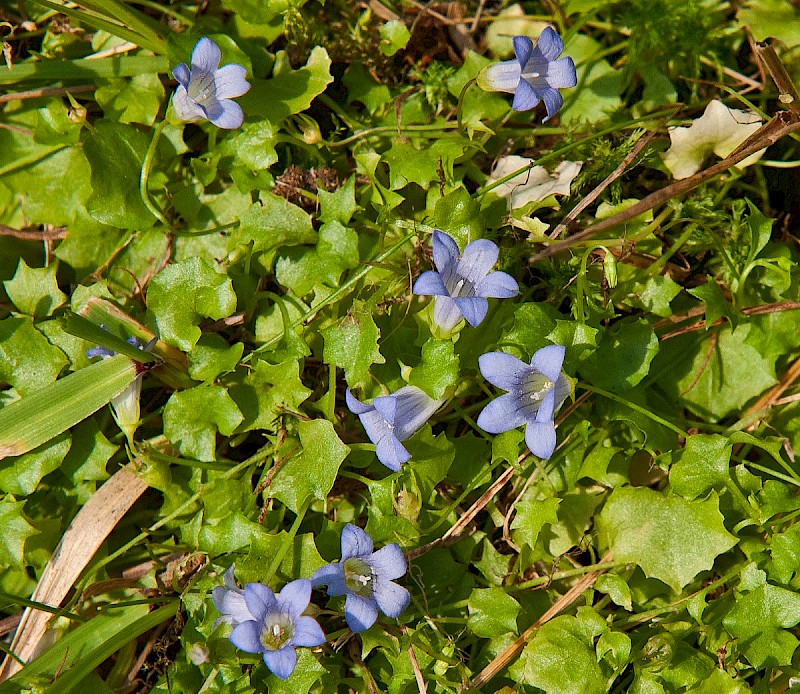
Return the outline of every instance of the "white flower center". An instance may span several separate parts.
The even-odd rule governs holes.
[[[346,588],[350,591],[361,597],[368,599],[372,599],[373,593],[374,575],[371,567],[366,562],[359,558],[353,557],[345,561],[343,566]]]
[[[261,643],[266,650],[274,651],[283,648],[292,637],[294,630],[294,626],[289,616],[285,614],[276,614],[267,614],[260,638]]]
[[[187,92],[188,96],[199,105],[206,107],[210,106],[216,99],[216,88],[214,74],[210,72],[197,71],[191,76]]]

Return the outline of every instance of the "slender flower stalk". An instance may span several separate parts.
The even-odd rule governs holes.
[[[551,345],[538,350],[533,356],[529,365],[511,355],[500,352],[493,352],[482,355],[479,359],[479,365],[482,375],[492,384],[509,392],[489,403],[480,414],[477,421],[478,426],[490,433],[503,433],[526,423],[525,437],[526,443],[533,454],[543,459],[549,459],[555,450],[556,438],[554,414],[569,394],[571,387],[561,371],[566,348],[559,345]]]
[[[379,610],[391,618],[397,618],[410,604],[410,595],[407,590],[393,581],[405,575],[407,568],[405,557],[396,542],[389,544],[377,551],[373,551],[373,541],[367,533],[356,526],[348,524],[343,530],[341,540],[341,561],[331,563],[318,569],[311,578],[312,586],[328,585],[327,592],[330,596],[346,595],[344,612],[346,621],[351,630],[356,633],[366,630],[376,622]]]
[[[562,39],[552,28],[546,27],[541,34],[535,46],[528,36],[514,36],[513,41],[516,59],[493,64],[483,69],[477,78],[478,86],[487,91],[498,91],[514,93],[512,108],[518,111],[526,111],[535,108],[541,100],[545,103],[547,114],[543,121],[549,120],[563,106],[563,98],[558,90],[576,86],[577,76],[574,62],[571,57],[558,58],[564,48]]]
[[[488,239],[480,239],[469,243],[461,254],[454,239],[439,229],[433,231],[433,258],[436,271],[425,271],[416,281],[413,287],[414,294],[435,296],[433,319],[437,327],[444,333],[450,333],[463,318],[474,328],[482,322],[488,311],[487,297],[506,298],[515,296],[519,290],[517,282],[505,272],[489,272],[496,263],[499,253],[498,246]]]

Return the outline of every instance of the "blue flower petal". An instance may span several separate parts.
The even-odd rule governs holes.
[[[247,621],[255,619],[246,604],[243,591],[237,589],[233,590],[220,586],[216,586],[212,591],[212,600],[215,607],[223,616],[219,618],[216,622],[226,622],[235,625]]]
[[[521,72],[520,63],[516,60],[510,60],[489,65],[482,69],[478,75],[477,80],[478,86],[485,91],[499,91],[513,93],[516,89],[520,79]]]
[[[549,459],[552,455],[556,446],[556,433],[554,425],[552,421],[546,422],[537,422],[533,421],[528,423],[525,432],[525,436],[526,444],[533,454],[544,460]]]
[[[480,281],[475,287],[475,294],[480,297],[505,298],[509,298],[517,295],[519,291],[518,284],[515,279],[505,272],[498,271],[489,274]]]
[[[277,601],[273,592],[270,588],[259,583],[247,583],[244,588],[245,601],[249,610],[257,621],[263,620],[265,614],[274,610],[277,605]]]
[[[348,387],[345,394],[346,403],[351,412],[357,415],[361,415],[374,409],[372,406],[362,403],[353,396],[351,391]]]
[[[368,558],[367,562],[377,575],[386,580],[394,580],[406,574],[407,566],[405,557],[399,546],[395,542],[387,545],[375,552]]]
[[[213,72],[218,68],[221,57],[221,51],[215,42],[206,37],[202,37],[195,45],[191,58],[192,69],[196,68],[206,72]]]
[[[387,435],[381,441],[376,444],[376,455],[379,461],[388,468],[395,472],[399,472],[403,463],[407,462],[411,457],[410,453],[394,435]]]
[[[307,579],[297,579],[285,585],[276,597],[277,604],[279,611],[283,614],[288,614],[293,620],[301,614],[309,605],[311,594],[311,582]]]
[[[397,397],[394,395],[376,397],[373,401],[373,406],[375,409],[389,425],[394,425],[396,419],[397,403]]]
[[[531,360],[531,367],[546,377],[552,382],[555,383],[561,374],[562,367],[565,354],[565,347],[561,345],[549,345],[538,350],[533,356]]]
[[[377,619],[378,611],[376,604],[372,601],[352,593],[348,593],[345,603],[344,613],[347,624],[354,633],[358,633],[364,631],[373,625]]]
[[[392,428],[386,421],[381,413],[372,407],[369,411],[359,416],[361,422],[370,440],[376,445],[385,438],[392,435]]]
[[[494,399],[482,410],[477,420],[478,426],[486,432],[496,434],[505,432],[515,428],[528,421],[525,410],[522,406],[521,398],[515,393],[509,393]]]
[[[543,57],[549,62],[554,61],[561,53],[564,47],[562,39],[555,30],[550,27],[546,27],[542,32],[537,42],[536,46]]]
[[[405,441],[423,426],[424,424],[437,409],[441,405],[441,401],[432,399],[423,391],[415,386],[408,385],[401,388],[392,395],[397,403],[393,424],[395,437],[400,441]]]
[[[446,296],[448,293],[446,288],[439,273],[435,271],[426,271],[417,279],[413,286],[412,292],[417,295],[437,295]]]
[[[458,265],[457,274],[472,284],[477,284],[491,269],[497,261],[499,250],[495,243],[487,239],[479,239],[468,244],[465,248]]]
[[[243,651],[250,653],[257,653],[261,651],[263,647],[260,641],[260,629],[258,621],[245,621],[235,626],[229,638],[233,645]]]
[[[545,122],[557,113],[563,104],[563,98],[560,93],[560,92],[552,88],[546,88],[541,91],[540,95],[546,106],[547,115],[542,122]]]
[[[216,95],[218,99],[228,99],[241,96],[249,90],[251,85],[246,79],[246,69],[242,66],[234,63],[226,65],[215,71],[214,76]]]
[[[378,608],[386,615],[392,618],[396,618],[407,608],[410,603],[410,595],[407,589],[391,581],[376,581],[374,588],[374,598],[377,603]]]
[[[191,77],[189,68],[186,63],[182,63],[172,70],[172,75],[184,88],[188,87],[189,82]]]
[[[540,100],[540,97],[531,85],[526,80],[520,80],[516,90],[512,104],[512,108],[517,111],[527,111],[536,107]]]
[[[488,302],[485,298],[479,297],[460,297],[452,299],[459,311],[464,317],[473,327],[477,327],[484,319],[488,311]]]
[[[434,265],[439,272],[443,272],[445,268],[449,263],[457,261],[459,254],[459,249],[454,239],[447,234],[439,230],[434,230],[432,244]]]
[[[445,333],[451,331],[463,319],[463,315],[454,302],[449,296],[436,296],[434,301],[433,320],[436,325]]]
[[[295,630],[292,636],[291,642],[293,646],[308,647],[315,647],[323,644],[326,640],[325,635],[317,621],[311,617],[299,616],[294,623]]]
[[[548,84],[554,88],[570,88],[576,86],[577,82],[577,76],[574,62],[571,57],[566,57],[549,63],[546,79]]]
[[[512,355],[501,352],[490,352],[479,356],[479,368],[484,378],[497,387],[510,391],[517,389],[523,376],[530,370],[530,366]]]
[[[512,41],[516,57],[522,69],[528,61],[533,50],[533,42],[529,37],[520,35],[521,36],[515,36]]]
[[[297,663],[297,656],[293,647],[285,647],[275,651],[264,651],[263,658],[266,665],[272,673],[280,679],[285,680],[291,675],[295,668]]]
[[[362,557],[370,554],[373,550],[373,542],[369,535],[362,529],[352,524],[347,524],[342,532],[341,541],[341,558],[342,562],[353,557]]]
[[[235,102],[227,99],[223,99],[209,106],[207,110],[208,120],[218,127],[225,129],[235,129],[240,127],[243,123],[244,115],[240,106]]]
[[[546,395],[542,401],[537,411],[535,421],[540,423],[547,422],[552,422],[555,408],[555,392],[552,388]]]
[[[206,118],[206,112],[193,100],[189,97],[186,88],[182,85],[177,87],[176,91],[173,96],[172,103],[176,117],[182,121],[191,122]]]
[[[310,580],[313,588],[317,588],[323,585],[329,585],[332,583],[337,583],[340,579],[343,587],[344,585],[343,567],[340,563],[334,562],[321,567],[315,571]]]

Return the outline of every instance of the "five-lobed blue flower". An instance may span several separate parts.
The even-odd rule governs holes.
[[[239,588],[234,579],[234,565],[231,565],[223,577],[224,586],[216,586],[212,591],[212,600],[215,607],[223,615],[215,620],[214,627],[223,622],[235,626],[245,621],[256,620],[247,607],[243,589]]]
[[[243,112],[240,106],[230,99],[244,95],[249,90],[250,85],[245,78],[246,68],[234,63],[219,68],[221,52],[217,44],[207,37],[203,37],[196,44],[191,55],[191,68],[182,62],[171,72],[180,85],[176,89],[172,102],[175,113],[180,120],[191,121],[206,119],[221,128],[232,129],[240,127],[243,121]]]
[[[247,583],[243,591],[245,607],[253,619],[237,622],[238,618],[246,616],[233,591],[224,595],[226,602],[220,597],[221,604],[230,611],[224,617],[230,617],[235,625],[229,639],[238,648],[249,653],[261,653],[266,665],[273,674],[282,679],[287,679],[295,669],[297,661],[296,647],[315,647],[325,642],[326,638],[319,624],[311,617],[301,615],[309,605],[311,593],[311,582],[307,579],[299,579],[288,583],[277,595],[268,587],[258,583]]]
[[[419,430],[442,403],[433,399],[416,386],[406,385],[392,394],[375,398],[372,405],[365,404],[356,399],[348,388],[346,392],[346,403],[351,412],[358,416],[369,438],[376,445],[376,454],[380,462],[391,470],[398,472],[403,464],[411,458],[410,454],[401,442],[406,440]]]
[[[526,443],[533,454],[545,460],[553,454],[556,444],[554,414],[569,394],[570,386],[561,371],[566,348],[559,345],[550,345],[536,351],[529,365],[507,353],[493,352],[482,355],[478,360],[481,374],[492,384],[509,392],[493,400],[480,414],[477,421],[478,426],[490,433],[503,433],[526,423],[525,437]]]
[[[487,297],[498,298],[507,298],[515,296],[519,290],[517,282],[505,272],[489,272],[498,259],[499,250],[496,244],[486,239],[480,239],[469,243],[461,254],[454,239],[439,229],[433,231],[433,258],[436,271],[425,271],[416,281],[413,287],[414,294],[435,296],[433,321],[445,333],[450,332],[464,318],[473,328],[482,322],[488,310]]]
[[[546,27],[541,34],[535,46],[528,36],[514,36],[513,41],[516,59],[493,64],[483,69],[477,79],[478,85],[485,90],[514,93],[512,108],[518,111],[532,110],[540,101],[544,102],[547,114],[543,121],[549,120],[563,106],[563,98],[558,90],[575,86],[578,82],[574,62],[571,57],[558,58],[564,48],[562,38],[550,27]]]
[[[396,543],[389,544],[377,551],[373,551],[373,541],[367,533],[356,526],[348,524],[343,530],[341,538],[341,560],[322,567],[315,572],[311,579],[313,587],[327,585],[327,593],[331,596],[346,595],[344,612],[346,621],[351,630],[356,633],[366,630],[376,622],[379,610],[389,617],[397,618],[410,604],[410,593],[403,587],[393,582],[406,573],[407,565],[402,551]]]

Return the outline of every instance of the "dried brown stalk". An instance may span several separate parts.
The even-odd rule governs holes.
[[[596,570],[587,574],[571,588],[504,651],[490,662],[472,681],[472,687],[479,688],[486,684],[513,660],[518,655],[540,627],[554,617],[567,608],[587,590],[605,570]],[[601,559],[601,563],[606,563],[612,561],[613,556],[609,552]]]
[[[685,179],[676,182],[647,196],[628,208],[562,241],[554,243],[533,256],[530,260],[531,264],[557,254],[602,232],[624,223],[667,202],[671,199],[687,192],[726,171],[748,157],[773,144],[785,136],[800,130],[800,112],[782,111],[765,124],[725,159]]]

